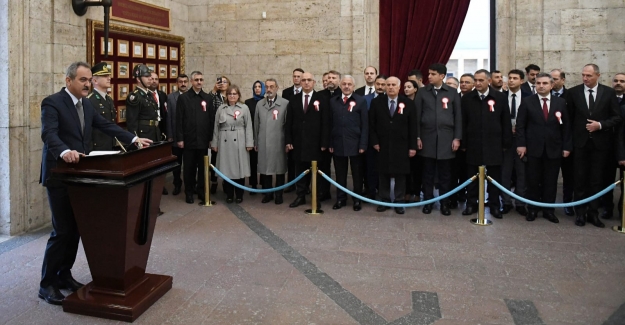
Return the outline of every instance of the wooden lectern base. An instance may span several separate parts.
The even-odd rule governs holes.
[[[172,277],[163,275],[151,274],[145,273],[146,280],[145,280],[133,290],[123,296],[119,293],[101,293],[96,289],[94,290],[93,282],[89,283],[74,293],[65,298],[63,302],[63,311],[66,312],[115,320],[130,322],[135,320],[168,291],[172,288]]]

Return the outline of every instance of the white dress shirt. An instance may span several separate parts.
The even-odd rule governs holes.
[[[539,95],[538,94],[541,110],[544,104],[544,100],[542,99],[546,98],[547,100],[547,104],[548,112],[550,112],[551,94],[549,94],[546,96]]]
[[[302,104],[305,112],[306,108],[305,103],[306,97],[304,96],[309,95],[308,100],[308,102],[309,106],[312,102],[311,103],[312,96],[314,92],[314,90],[310,91],[312,92],[306,93],[302,91]]]

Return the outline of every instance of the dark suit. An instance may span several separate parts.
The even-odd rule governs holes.
[[[375,86],[368,86],[366,85],[359,88],[354,91],[357,95],[364,96],[369,95],[369,88],[372,88],[372,92],[375,93]]]
[[[584,84],[568,89],[566,98],[569,115],[573,122],[572,129],[575,154],[575,191],[574,196],[575,200],[579,200],[599,192],[604,184],[605,176],[605,170],[613,145],[613,128],[619,126],[622,120],[615,92],[612,88],[599,84],[594,94],[595,102],[594,106],[589,109],[585,96]],[[597,199],[586,205],[576,206],[577,216],[583,216],[587,211],[591,216],[596,216],[599,203]],[[601,123],[601,130],[591,133],[586,130],[587,119],[595,120]]]
[[[42,139],[44,143],[43,147],[41,168],[40,183],[47,188],[48,199],[52,215],[53,230],[48,241],[43,261],[41,287],[56,285],[59,276],[71,275],[71,269],[75,261],[80,237],[77,227],[66,186],[57,180],[50,180],[52,168],[56,167],[60,154],[67,150],[75,150],[81,153],[88,154],[91,147],[92,132],[94,128],[98,129],[111,137],[117,137],[122,143],[131,143],[135,135],[124,130],[109,120],[104,119],[95,109],[89,100],[82,98],[85,125],[82,131],[77,110],[70,95],[64,89],[59,92],[45,98],[41,105]]]
[[[366,149],[365,156],[363,160],[363,181],[368,192],[369,193],[364,193],[371,198],[375,198],[376,192],[379,182],[379,176],[377,170],[376,164],[377,156],[377,151],[373,149],[371,144],[369,140],[367,151]],[[367,105],[367,109],[369,110],[371,105],[371,101],[375,98],[376,93],[374,93],[367,95],[363,97]]]
[[[397,202],[402,202],[404,198],[406,175],[410,173],[410,163],[409,150],[417,150],[417,116],[414,101],[401,95],[396,98],[396,112],[391,116],[389,108],[389,97],[385,95],[380,95],[372,100],[369,112],[369,126],[370,142],[372,146],[379,145],[377,164],[379,175],[379,195],[382,200],[389,201],[393,199]],[[394,198],[390,197],[390,178],[395,178],[395,187]]]
[[[290,101],[293,96],[295,96],[295,88],[294,86],[290,86],[292,87],[285,88],[282,93],[282,95],[281,97]],[[300,87],[300,94],[301,92],[301,85]]]
[[[573,201],[574,183],[574,157],[575,153],[573,150],[567,158],[563,157],[561,161],[562,185],[562,193],[563,199],[561,200],[565,203]],[[568,91],[563,85],[562,94],[557,97],[562,98],[566,100],[566,96]],[[553,91],[552,92],[552,96],[557,96]]]
[[[543,101],[539,95],[533,95],[524,99],[519,108],[516,129],[517,147],[526,147],[527,165],[528,176],[527,180],[528,184],[527,198],[533,201],[548,203],[556,203],[557,183],[563,151],[572,151],[571,119],[569,117],[565,100],[554,96],[550,96],[548,117],[545,121],[543,110]],[[554,208],[543,208],[543,211],[553,212]],[[538,207],[530,206],[530,210],[538,210]],[[560,119],[556,118],[559,113]]]
[[[345,188],[347,184],[348,161],[350,164],[352,174],[354,193],[361,193],[363,183],[362,160],[363,155],[359,154],[359,150],[366,150],[368,145],[368,112],[366,101],[360,96],[352,93],[345,104],[343,101],[342,95],[331,98],[330,103],[331,116],[330,123],[331,136],[330,137],[330,146],[333,150],[333,156],[337,182]],[[346,200],[346,193],[337,188],[337,200]]]
[[[528,81],[526,81],[521,85],[522,97],[526,97],[529,96],[534,95],[534,93]]]
[[[258,151],[254,150],[249,151],[250,163],[250,170],[249,185],[255,188],[258,184]],[[245,103],[248,107],[252,117],[251,121],[252,123],[252,127],[254,127],[254,118],[258,101],[257,99],[251,98],[245,101]]]
[[[320,94],[320,92],[313,91],[310,98],[308,107],[304,111],[303,102],[303,92],[296,95],[290,100],[287,106],[287,120],[285,130],[286,145],[290,144],[293,146],[292,155],[295,162],[295,170],[298,175],[305,170],[309,168],[312,161],[320,161],[322,158],[322,152],[321,148],[326,148],[326,152],[329,145],[329,124],[330,114],[328,102],[328,98]],[[310,181],[310,174],[307,174],[304,178],[297,183],[296,193],[298,197],[304,197],[308,188]],[[318,105],[318,111],[315,107],[316,102]],[[329,177],[330,174],[324,171]]]
[[[467,172],[470,177],[478,172],[478,166],[486,165],[488,175],[498,182],[501,182],[501,165],[503,161],[504,151],[510,149],[512,140],[512,128],[507,97],[502,93],[490,88],[488,95],[482,100],[478,91],[474,90],[462,97],[463,125],[463,140],[461,145],[466,151]],[[496,186],[488,186],[489,204],[491,210],[500,208],[499,196],[500,192]],[[477,205],[478,193],[478,182],[472,182],[467,189],[467,204]],[[490,112],[489,101],[494,101],[494,110]]]
[[[288,179],[289,181],[293,180],[296,176],[295,174],[296,170],[295,164],[295,160],[292,156],[292,151],[288,153],[287,154],[287,173]],[[281,97],[289,101],[295,96],[295,89],[294,85],[292,86],[287,88],[283,90],[282,95]],[[300,87],[300,91],[301,93],[301,89]]]
[[[179,166],[175,168],[172,172],[173,176],[173,182],[175,187],[179,187],[182,185],[181,172],[181,167],[183,163],[182,159],[184,150],[183,148],[179,148],[177,144],[178,140],[176,134],[176,121],[177,101],[180,95],[180,91],[176,91],[168,95],[166,103],[167,103],[167,109],[166,128],[168,131],[167,135],[168,139],[172,139],[172,152],[177,158]]]
[[[162,138],[162,134],[165,134],[164,140],[171,137],[170,132],[170,131],[167,127],[167,122],[168,110],[169,110],[167,101],[168,97],[166,93],[162,91],[157,89],[156,91],[158,96],[159,102],[158,101],[159,107],[159,112],[161,119],[162,123],[158,125],[160,125],[161,136]]]
[[[507,189],[512,190],[513,184],[513,180],[516,180],[514,187],[516,194],[522,197],[526,197],[526,164],[519,156],[516,151],[517,143],[517,135],[513,133],[511,148],[504,153],[504,157],[502,165],[502,176],[501,185]],[[533,95],[530,93],[525,93],[521,88],[520,93],[516,93],[515,101],[517,106],[514,118],[512,115],[512,107],[510,107],[511,113],[511,122],[515,123],[518,116],[518,109],[520,109],[520,105],[525,99],[527,97]],[[512,206],[512,200],[509,195],[502,193],[502,200],[504,205]],[[506,97],[510,106],[511,104],[510,91],[504,91],[503,93]],[[515,204],[517,208],[525,206],[525,203],[516,199]],[[513,123],[513,129],[515,128]]]

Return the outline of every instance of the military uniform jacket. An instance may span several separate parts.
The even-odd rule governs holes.
[[[370,137],[369,141],[371,146],[379,145],[380,148],[377,163],[379,173],[386,174],[410,174],[410,163],[409,150],[417,150],[417,123],[416,108],[413,100],[403,96],[398,96],[396,111],[391,118],[388,101],[388,95],[379,95],[379,96],[372,100],[369,112],[369,133]]]
[[[136,88],[126,99],[126,105],[127,129],[132,133],[136,133],[138,137],[150,139],[154,141],[159,141],[161,132],[158,126],[159,107],[158,106],[151,94],[140,88]]]
[[[293,96],[289,102],[287,108],[286,143],[293,145],[293,157],[296,162],[304,162],[319,161],[321,158],[321,148],[329,148],[329,124],[330,114],[328,102],[328,98],[324,96],[319,92],[313,91],[306,111],[304,111],[303,102],[302,98],[304,95],[303,91],[298,94]]]
[[[98,114],[100,114],[105,119],[114,123],[116,122],[116,111],[114,105],[113,100],[110,96],[106,95],[106,98],[103,98],[100,93],[94,90],[87,97],[90,101]],[[92,140],[91,142],[93,151],[105,151],[112,150],[116,144],[114,138],[111,137],[96,129],[94,129],[92,133]]]
[[[430,84],[419,90],[415,98],[418,122],[417,133],[421,140],[423,147],[418,153],[421,156],[440,160],[451,159],[455,158],[455,153],[452,149],[452,143],[454,139],[462,140],[462,114],[460,98],[456,90],[444,84],[442,86],[435,95],[434,86]]]
[[[270,108],[267,97],[262,99],[256,104],[254,123],[255,145],[258,150],[258,172],[267,175],[279,175],[287,172],[287,154],[285,150],[286,141],[285,138],[285,127],[287,119],[287,108],[289,101],[276,95],[275,101]]]
[[[503,151],[510,149],[512,142],[512,127],[508,100],[506,95],[491,88],[483,101],[476,89],[462,97],[462,109],[463,135],[461,144],[461,148],[466,149],[466,160],[468,165],[501,165],[503,162]],[[493,101],[493,111],[490,110],[489,101]]]

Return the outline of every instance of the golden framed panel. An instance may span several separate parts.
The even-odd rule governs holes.
[[[143,47],[143,42],[137,42],[133,41],[132,44],[132,57],[135,58],[141,58],[145,57],[143,55],[144,50]]]
[[[160,90],[165,93],[167,94],[168,89],[168,85],[165,83],[161,84],[159,84],[159,90]]]
[[[170,47],[170,60],[174,61],[178,61],[178,48],[174,47]]]
[[[126,99],[130,92],[130,88],[129,84],[118,84],[118,88],[117,97],[118,100],[126,100]]]
[[[146,64],[146,65],[151,72],[157,72],[156,68],[156,64],[150,63]]]
[[[168,58],[168,46],[163,45],[159,45],[158,48],[158,59],[161,60],[167,60]]]
[[[113,39],[109,37],[108,42],[109,42],[108,51],[108,55],[113,55],[114,51],[113,50],[114,43]],[[100,37],[100,54],[103,55],[104,55],[104,37]]]
[[[159,67],[158,72],[159,78],[167,78],[168,76],[168,65],[166,64],[159,64]]]
[[[130,55],[129,41],[125,40],[119,40],[118,38],[117,45],[117,55],[121,57],[129,57]]]
[[[145,57],[147,58],[145,59],[155,59],[156,57],[156,45],[154,44],[148,44],[146,43],[145,49],[146,53]]]
[[[125,79],[130,77],[131,71],[130,72],[129,62],[118,62],[117,69],[117,78],[121,78]]]
[[[178,90],[178,86],[177,83],[170,83],[169,86],[169,93],[172,93]]]
[[[169,78],[177,78],[178,74],[178,66],[176,65],[170,65],[169,68]]]
[[[116,97],[115,94],[113,93],[113,89],[115,89],[115,85],[111,83],[110,85],[111,86],[107,88],[107,93],[113,100],[114,102]]]
[[[126,121],[126,106],[119,106],[117,109],[117,123],[127,122]]]
[[[100,62],[105,62],[107,65],[107,67],[111,73],[111,77],[113,77],[114,66],[114,62],[109,60],[104,60],[106,61],[102,61]]]

